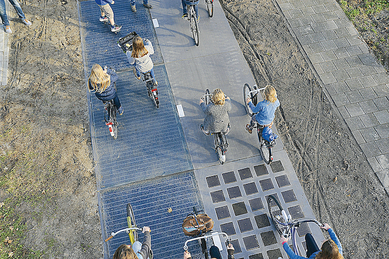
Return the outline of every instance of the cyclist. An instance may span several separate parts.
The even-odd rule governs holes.
[[[215,246],[211,246],[210,249],[210,253],[211,259],[222,259],[219,249]],[[227,246],[228,258],[229,259],[234,259],[234,248],[232,244],[231,243]],[[190,252],[186,251],[184,253],[184,259],[191,259],[191,255]]]
[[[151,249],[151,243],[150,228],[145,226],[142,230],[144,234],[144,242],[142,243],[136,240],[132,246],[123,244],[118,247],[114,254],[113,259],[148,259]]]
[[[265,98],[264,100],[260,102],[255,106],[254,106],[250,97],[246,101],[253,113],[257,113],[252,116],[250,124],[246,124],[246,130],[251,134],[256,122],[264,128],[267,127],[271,128],[275,115],[275,111],[278,106],[280,106],[280,103],[277,97],[276,91],[274,87],[270,85],[267,85],[264,90]]]
[[[116,92],[114,85],[118,78],[118,76],[114,70],[107,68],[103,69],[99,64],[94,64],[92,67],[91,73],[88,80],[88,86],[89,90],[95,91],[96,97],[104,103],[113,99],[114,103],[117,108],[120,115],[122,115],[124,111]]]
[[[303,257],[296,255],[287,243],[289,239],[282,236],[280,239],[284,249],[291,259],[302,259],[306,258],[313,259],[313,258],[318,259],[343,259],[342,246],[335,233],[326,222],[321,228],[327,230],[331,238],[331,239],[325,241],[322,245],[320,250],[315,241],[313,237],[310,233],[306,234],[305,237],[307,249],[307,257]]]
[[[212,96],[212,102],[207,105],[205,105],[204,99],[200,99],[200,105],[202,109],[206,116],[204,120],[204,124],[200,125],[200,127],[204,134],[207,135],[214,132],[220,132],[226,134],[229,132],[230,124],[228,112],[231,110],[230,98],[225,96],[221,89],[214,89]]]
[[[187,5],[194,5],[195,10],[197,19],[199,19],[198,10],[198,6],[199,0],[182,0],[182,4],[183,12],[182,18],[184,19],[188,18],[188,16]]]
[[[145,73],[150,72],[151,77],[154,79],[154,85],[157,85],[157,80],[156,82],[153,67],[153,63],[150,57],[150,55],[154,54],[154,50],[151,42],[147,39],[145,39],[145,46],[141,37],[135,36],[133,40],[133,51],[127,51],[126,53],[129,63],[135,68],[134,73],[137,79],[141,80],[140,73]]]

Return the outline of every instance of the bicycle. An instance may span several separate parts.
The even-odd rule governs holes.
[[[193,216],[197,223],[191,227],[197,229],[201,229],[198,234],[193,238],[186,240],[183,247],[184,251],[188,251],[188,242],[192,242],[197,240],[201,248],[204,255],[205,259],[209,259],[210,257],[208,251],[211,246],[216,246],[221,252],[223,249],[222,244],[220,236],[225,237],[226,241],[225,244],[227,248],[230,245],[231,241],[230,237],[226,233],[222,232],[212,232],[212,229],[208,230],[203,226],[207,224],[201,224],[197,219],[199,215],[203,215],[203,210],[197,210],[193,206],[193,212],[187,215],[187,217]],[[229,259],[233,259],[234,258],[232,254],[229,254]],[[207,230],[203,231],[203,229],[204,228]],[[212,228],[213,226],[213,220],[212,222]]]
[[[297,244],[297,229],[301,224],[306,223],[316,223],[319,227],[323,227],[324,225],[316,220],[312,219],[298,220],[293,220],[290,214],[287,213],[282,207],[279,201],[272,195],[267,196],[267,202],[269,214],[272,221],[278,233],[286,238],[291,238],[292,242],[292,249],[296,255],[300,255],[299,250]]]
[[[209,17],[213,17],[213,15],[214,3],[213,5],[214,0],[205,0],[205,5],[206,3],[207,10]]]
[[[266,164],[271,164],[273,160],[272,149],[276,144],[275,140],[269,141],[263,138],[262,132],[265,127],[264,126],[257,123],[256,122],[255,127],[257,130],[257,134],[260,145],[260,153],[262,157]],[[247,98],[250,98],[253,104],[256,106],[259,101],[259,95],[263,98],[263,92],[265,88],[259,88],[255,85],[253,85],[253,89],[246,83],[243,88],[243,94],[246,113],[251,117],[254,115],[247,102]]]
[[[196,4],[194,3],[199,1],[197,0],[186,0],[188,12],[188,19],[190,23],[190,28],[192,36],[193,40],[194,39],[196,47],[197,46],[199,46],[199,29],[198,20],[195,9],[195,5],[197,5],[197,2]]]
[[[115,236],[123,232],[127,233],[129,236],[130,241],[132,247],[137,240],[138,242],[138,235],[137,231],[142,231],[142,228],[140,228],[136,226],[135,218],[132,207],[128,202],[127,207],[127,223],[128,227],[120,230],[116,232],[112,232],[110,236],[106,239],[105,238],[105,242],[107,242]],[[149,257],[146,259],[153,259],[153,253],[151,249],[150,250]]]
[[[153,78],[152,77],[150,72],[145,72],[147,73],[142,73],[142,81],[145,82],[148,94],[148,95],[153,102],[157,109],[158,107],[159,109],[159,104],[158,91],[155,79]],[[138,35],[137,34],[136,32],[132,32],[127,35],[119,39],[117,43],[119,47],[121,47],[125,54],[128,51],[132,51],[132,44],[133,38]],[[135,74],[135,69],[134,72]]]
[[[118,123],[116,118],[117,110],[117,109],[114,103],[113,99],[104,103],[105,106],[104,111],[104,118],[105,122],[109,129],[110,134],[116,141],[118,134]],[[116,89],[116,82],[115,85],[115,91]]]
[[[227,140],[226,133],[220,132],[211,132],[210,134],[214,136],[214,147],[215,151],[217,154],[220,164],[224,164],[226,160],[226,154],[228,146],[228,142]],[[202,98],[206,104],[204,105],[208,105],[210,102],[211,104],[212,97],[212,93],[211,95],[209,89],[206,89],[205,93]]]

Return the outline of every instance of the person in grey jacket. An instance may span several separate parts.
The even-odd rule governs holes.
[[[113,259],[148,259],[151,252],[151,243],[150,228],[145,226],[142,231],[144,234],[144,241],[142,244],[138,241],[135,241],[132,247],[129,245],[123,244],[118,247],[114,254]]]
[[[228,113],[231,109],[230,98],[225,96],[221,89],[214,89],[212,96],[212,102],[207,105],[206,106],[204,100],[200,99],[200,105],[203,111],[206,115],[204,122],[200,127],[204,134],[208,135],[211,133],[221,132],[222,133],[227,134],[229,130],[229,124],[230,122]]]

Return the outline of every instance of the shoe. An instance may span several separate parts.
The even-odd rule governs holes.
[[[136,78],[139,80],[141,79],[141,77],[137,75],[137,73],[135,68],[134,66],[133,72]]]
[[[5,32],[8,33],[12,33],[12,31],[10,27],[11,26],[5,26]]]
[[[100,16],[99,21],[102,22],[108,22],[109,19],[105,16],[104,17]]]
[[[124,108],[122,106],[118,109],[119,115],[123,115],[124,112]]]
[[[154,79],[154,86],[158,86],[158,82]]]
[[[144,7],[148,9],[152,9],[152,5],[148,4],[143,4]]]
[[[119,30],[123,27],[115,24],[114,26],[111,26],[111,32],[116,32],[121,31]]]
[[[182,16],[183,19],[187,19],[188,18],[188,14],[186,13],[185,12]]]
[[[199,13],[197,17],[197,22],[199,22],[200,17]]]
[[[136,5],[131,5],[131,8],[132,12],[136,12]]]
[[[201,131],[207,136],[211,135],[210,134],[209,131],[205,131],[204,127],[201,123],[200,127]]]
[[[22,21],[25,25],[30,26],[33,24],[28,20],[26,19],[22,19]]]
[[[252,134],[252,129],[251,129],[249,124],[246,125],[246,131],[247,129],[248,133]]]

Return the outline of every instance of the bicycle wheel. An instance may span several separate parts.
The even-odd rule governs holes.
[[[273,160],[271,145],[265,140],[262,137],[262,129],[257,129],[258,138],[260,146],[260,153],[262,157],[266,164],[271,164],[271,163]]]
[[[202,250],[203,253],[205,257],[205,259],[208,259],[209,258],[208,253],[207,244],[205,239],[203,238],[199,240]]]
[[[153,102],[157,109],[158,107],[159,109],[159,105],[158,92],[157,88],[154,87],[154,83],[150,81],[148,82],[147,83],[147,87],[149,96]]]
[[[213,0],[205,0],[206,5],[209,16],[209,17],[213,17]]]
[[[253,114],[254,114],[247,103],[247,98],[249,98],[253,99],[253,97],[251,93],[252,90],[250,86],[246,83],[243,88],[243,92],[244,104],[246,112],[251,118]]]
[[[267,198],[267,202],[269,214],[272,221],[276,229],[279,233],[281,235],[283,234],[283,230],[286,227],[281,224],[286,222],[282,214],[283,209],[281,205],[277,199],[272,195],[269,195]]]
[[[109,118],[111,125],[109,125],[109,130],[112,137],[116,140],[118,135],[118,123],[116,119],[117,111],[115,104],[112,101],[108,107]]]
[[[196,17],[196,13],[193,6],[191,6],[190,17],[190,27],[193,39],[194,39],[196,47],[197,46],[199,46],[199,36],[198,21]]]
[[[133,228],[136,227],[135,217],[133,211],[132,207],[128,202],[127,207],[127,224],[129,228]],[[129,236],[131,244],[135,244],[133,243],[138,240],[138,235],[136,230],[130,230],[128,234],[129,234]]]

